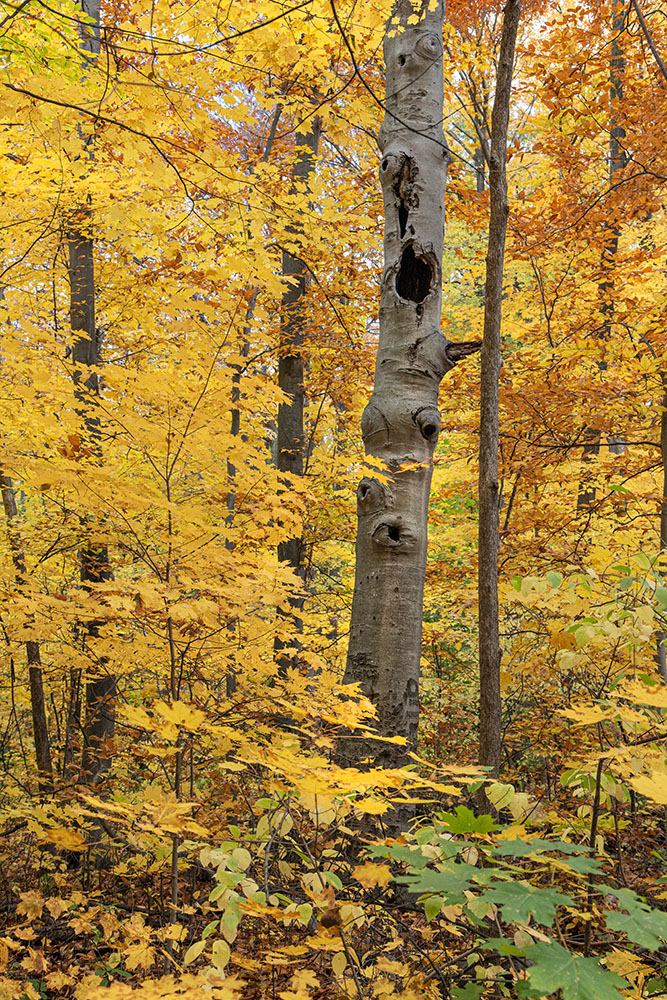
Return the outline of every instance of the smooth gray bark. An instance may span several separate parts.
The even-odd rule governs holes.
[[[501,360],[502,296],[506,233],[509,210],[507,192],[506,163],[508,125],[515,47],[521,8],[521,0],[506,0],[492,119],[489,173],[490,212],[485,291],[484,328],[481,356],[480,446],[479,473],[479,627],[480,715],[479,760],[497,776],[501,755],[501,715],[499,615],[498,587],[499,519],[499,383]]]
[[[339,741],[338,760],[355,765],[370,757],[376,766],[401,765],[416,742],[419,716],[419,686],[424,584],[426,563],[428,506],[434,453],[441,425],[438,404],[440,380],[456,361],[479,345],[450,345],[440,330],[445,191],[449,153],[443,132],[443,3],[430,10],[424,1],[418,25],[407,24],[415,9],[408,0],[397,0],[393,13],[404,29],[398,35],[389,27],[384,42],[386,73],[385,119],[378,138],[382,156],[380,171],[385,213],[384,258],[380,305],[380,332],[373,393],[361,420],[366,454],[383,460],[391,473],[388,483],[364,476],[357,489],[356,569],[345,683],[357,682],[377,708],[377,729],[381,735],[406,737],[408,746],[346,736]]]
[[[53,776],[49,736],[46,713],[39,643],[35,639],[26,641],[26,656],[28,665],[33,737],[38,775],[38,788],[43,795],[53,791]],[[11,478],[0,474],[0,487],[7,524],[12,561],[14,566],[17,585],[22,588],[27,579],[25,556],[22,540],[18,526],[18,510],[15,491]]]

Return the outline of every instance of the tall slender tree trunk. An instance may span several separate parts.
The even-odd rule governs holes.
[[[26,655],[28,666],[33,735],[40,793],[47,794],[53,790],[53,777],[50,745],[46,713],[39,643],[35,640],[26,640]],[[17,585],[21,588],[26,582],[26,565],[23,545],[18,526],[18,510],[15,491],[11,478],[0,474],[0,487],[7,523],[11,554]]]
[[[484,328],[481,359],[479,505],[479,653],[480,675],[480,764],[491,769],[494,775],[498,774],[501,756],[501,712],[498,577],[499,530],[499,381],[501,362],[502,295],[506,233],[509,210],[507,191],[506,164],[508,125],[515,48],[521,7],[521,0],[506,0],[492,119],[489,177],[490,207],[489,235],[486,269]]]
[[[665,575],[667,571],[667,374],[663,374],[663,386],[664,392],[662,402],[661,425],[661,452],[663,479],[662,484],[662,495],[660,507],[660,544],[659,567],[661,574]],[[667,635],[664,629],[656,631],[656,656],[658,668],[663,681],[667,684]]]
[[[625,61],[620,37],[625,27],[626,9],[623,0],[614,0],[612,20],[612,36],[609,66],[610,127],[608,157],[608,188],[613,189],[617,173],[625,167],[626,157],[623,142],[625,132],[622,126],[618,124],[617,113],[623,98],[623,76]],[[602,259],[602,278],[599,285],[600,303],[602,322],[597,334],[599,339],[606,341],[612,336],[615,309],[613,296],[615,285],[613,273],[618,249],[620,225],[614,216],[605,223]],[[578,492],[577,509],[581,511],[590,510],[596,496],[595,486],[591,483],[592,473],[591,464],[600,453],[601,431],[599,427],[585,430],[582,457],[583,470]],[[614,453],[621,453],[625,448],[621,439],[609,437],[610,447]],[[598,363],[600,371],[606,371],[607,364],[604,360]]]
[[[306,441],[304,426],[304,411],[306,403],[305,380],[305,364],[303,350],[303,309],[308,283],[308,270],[303,259],[285,248],[282,257],[282,272],[288,283],[282,297],[280,349],[278,375],[278,386],[289,398],[279,405],[277,427],[277,469],[298,476],[304,475]],[[320,120],[315,118],[308,132],[298,132],[296,138],[297,148],[292,190],[296,191],[302,185],[307,185],[313,173],[320,140]],[[303,535],[279,542],[278,560],[287,562],[305,587],[306,580]],[[303,594],[290,597],[291,646],[298,648],[302,627]],[[285,647],[281,640],[275,640],[280,667],[283,672],[291,665],[296,665],[297,655],[290,657],[280,651]],[[302,229],[296,221],[291,227],[292,236],[297,240]]]
[[[443,131],[443,4],[423,1],[418,25],[409,23],[416,12],[410,0],[397,0],[393,12],[402,32],[389,24],[384,43],[386,74],[385,119],[378,138],[382,155],[380,174],[385,208],[384,267],[381,288],[379,341],[373,393],[361,420],[366,453],[385,462],[390,474],[387,482],[364,476],[357,489],[356,569],[345,683],[357,682],[377,708],[377,729],[382,736],[404,736],[406,745],[345,736],[339,743],[338,758],[343,763],[358,764],[370,756],[377,766],[399,766],[416,743],[419,717],[419,686],[424,584],[426,563],[428,506],[434,454],[440,428],[438,398],[441,379],[457,360],[479,345],[450,344],[440,331],[445,188],[449,154]]]
[[[101,335],[96,326],[96,306],[94,249],[91,218],[87,207],[82,206],[71,221],[68,235],[71,327],[73,336],[72,357],[79,413],[82,419],[89,449],[99,456],[101,447],[101,426],[96,397],[99,393],[99,382],[96,370],[101,361]],[[86,704],[83,732],[84,742],[81,765],[82,780],[94,784],[107,769],[109,762],[106,750],[114,732],[116,687],[115,678],[106,673],[106,662],[102,658],[97,665],[103,675],[86,683]],[[106,545],[85,534],[79,551],[80,577],[83,584],[97,584],[113,578]],[[84,60],[95,59],[100,52],[99,0],[82,0],[81,7],[94,22],[81,27],[81,48]],[[99,622],[91,619],[82,626],[83,640],[99,637]],[[80,680],[74,670],[71,679],[71,708],[77,704],[74,694]],[[87,150],[88,140],[82,139],[83,151]],[[72,720],[67,719],[70,739]]]

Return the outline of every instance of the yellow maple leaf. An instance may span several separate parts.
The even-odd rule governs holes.
[[[667,805],[667,770],[663,768],[659,769],[654,769],[651,775],[644,775],[636,777],[630,779],[630,783],[636,791],[657,803],[663,805]]]
[[[46,840],[66,850],[81,851],[85,849],[85,842],[82,837],[78,832],[62,827],[56,827],[46,831]]]
[[[390,868],[386,865],[368,862],[363,865],[356,867],[352,872],[353,877],[365,888],[371,888],[375,886],[386,886],[392,878],[392,874]]]
[[[43,896],[37,891],[30,891],[20,894],[21,901],[17,906],[16,911],[18,915],[25,915],[29,922],[41,916],[44,904]]]
[[[128,970],[133,970],[139,968],[148,969],[153,964],[155,953],[155,949],[150,946],[147,941],[140,941],[140,942],[123,947],[123,954],[125,965]]]
[[[618,692],[618,696],[637,704],[644,704],[659,708],[667,708],[667,689],[663,686],[652,686],[644,684],[639,681],[627,681]]]
[[[379,815],[383,814],[389,810],[390,806],[388,803],[376,799],[368,798],[359,799],[354,802],[354,808],[364,813],[372,815]]]
[[[206,719],[206,713],[195,707],[180,701],[175,701],[170,705],[164,702],[157,702],[155,706],[158,713],[169,723],[176,726],[180,726],[193,731],[198,729]]]

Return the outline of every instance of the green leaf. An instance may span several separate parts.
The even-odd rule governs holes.
[[[589,874],[597,872],[600,867],[600,862],[590,857],[577,856],[575,857],[569,857],[561,862],[575,872],[579,874]]]
[[[657,587],[655,593],[656,599],[662,608],[665,609],[667,608],[667,588],[663,587]]]
[[[552,924],[557,906],[570,905],[574,902],[570,896],[553,889],[536,887],[522,881],[495,885],[484,894],[484,899],[501,906],[503,919],[508,923],[527,922],[531,913],[539,924],[547,926]]]
[[[479,874],[479,870],[471,865],[460,863],[454,863],[438,871],[428,870],[399,877],[394,881],[407,885],[411,892],[422,894],[427,893],[435,893],[444,897],[445,902],[456,903],[465,901],[464,891],[471,888],[473,878]]]
[[[540,852],[551,851],[567,854],[577,854],[589,852],[590,848],[585,845],[581,845],[560,841],[551,841],[536,838],[529,840],[503,840],[492,849],[492,854],[499,857],[511,856],[516,857],[529,856]]]
[[[624,933],[631,941],[652,952],[659,950],[667,939],[667,914],[647,908],[645,911],[637,911],[631,914],[619,912],[610,912],[606,914],[606,923],[608,928]]]
[[[440,913],[444,901],[442,897],[433,895],[427,898],[424,904],[426,918],[428,923]]]
[[[631,890],[613,888],[605,885],[603,890],[617,898],[625,913],[613,911],[607,912],[605,916],[607,927],[624,933],[631,941],[652,952],[659,950],[667,939],[667,913],[651,908]]]
[[[451,992],[452,1000],[480,1000],[485,985],[470,983],[464,987],[454,987]]]
[[[539,942],[525,949],[526,958],[535,964],[528,969],[528,995],[541,998],[555,994],[558,990],[562,990],[562,1000],[621,1000],[617,991],[630,988],[628,981],[601,966],[598,958],[587,958],[572,954],[555,942],[548,944]]]
[[[370,856],[389,858],[407,863],[410,867],[417,869],[424,868],[434,859],[426,857],[420,850],[412,850],[408,847],[400,845],[370,845],[369,850]]]
[[[561,583],[562,585],[563,578],[561,574],[553,571],[551,571],[546,574],[549,583],[551,587],[555,589],[560,587]]]
[[[500,828],[490,815],[477,816],[466,806],[458,805],[454,813],[440,813],[437,817],[438,821],[453,833],[462,834],[471,832],[485,834]]]
[[[510,940],[502,938],[487,938],[483,943],[479,944],[479,949],[484,950],[495,951],[502,955],[519,956],[526,956],[526,948],[517,946]]]

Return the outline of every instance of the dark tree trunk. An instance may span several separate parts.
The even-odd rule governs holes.
[[[501,713],[498,581],[499,527],[499,381],[501,361],[502,296],[506,232],[509,209],[507,193],[506,162],[508,125],[515,47],[521,8],[520,0],[506,0],[492,120],[489,179],[490,203],[489,239],[486,266],[484,330],[481,359],[480,448],[479,490],[479,645],[480,681],[480,764],[491,769],[491,774],[498,775],[501,755]]]
[[[38,774],[38,786],[41,794],[49,794],[53,789],[53,776],[50,745],[46,713],[39,643],[29,639],[26,643],[26,655],[28,667],[33,736]],[[14,487],[10,477],[0,474],[0,486],[7,523],[11,554],[17,585],[21,588],[26,582],[26,564],[22,540],[18,526],[18,511]]]
[[[70,222],[68,236],[71,328],[73,336],[72,355],[78,412],[82,420],[88,448],[99,457],[101,448],[101,425],[97,402],[99,384],[96,369],[100,364],[100,332],[96,327],[96,301],[94,251],[91,216],[86,207],[81,205]],[[95,668],[102,675],[86,683],[86,708],[83,726],[83,748],[81,766],[81,779],[94,784],[109,767],[109,748],[114,729],[116,688],[115,679],[106,672],[106,660],[99,660]],[[84,535],[79,552],[80,578],[83,584],[95,585],[113,578],[106,545]],[[99,0],[81,0],[81,7],[94,23],[81,24],[80,35],[84,74],[87,61],[96,59],[100,51]],[[68,714],[68,742],[64,759],[71,764],[73,731],[77,724],[78,693],[80,681],[77,670],[73,670],[70,679],[70,710]],[[84,641],[99,636],[100,623],[92,619],[80,625]],[[91,137],[82,137],[82,154],[92,158]]]
[[[99,335],[96,329],[95,314],[94,252],[93,241],[87,234],[74,230],[69,235],[69,272],[71,292],[71,326],[73,335],[72,356],[79,414],[82,419],[88,446],[93,453],[100,454],[101,427],[97,404],[99,385],[96,369],[101,362]],[[108,749],[114,730],[116,687],[115,679],[106,673],[105,660],[95,664],[103,675],[86,683],[86,707],[83,726],[82,780],[94,784],[109,767]],[[97,584],[113,579],[107,546],[84,536],[79,552],[80,578],[83,584]],[[99,636],[99,622],[92,619],[80,626],[84,641]],[[86,213],[81,214],[81,224],[89,223]],[[77,688],[77,678],[71,677],[72,690]]]
[[[308,271],[304,260],[288,251],[283,249],[282,272],[288,283],[282,298],[278,385],[289,399],[279,405],[277,427],[277,469],[299,477],[304,475],[306,445],[304,423],[304,409],[306,404],[305,381],[305,364],[303,350],[303,308],[308,282]],[[314,170],[320,136],[320,121],[315,119],[309,132],[296,134],[297,148],[293,189],[307,184]],[[297,666],[299,639],[302,629],[303,594],[296,594],[290,598],[290,645],[298,651],[290,657],[282,652],[285,643],[276,639],[276,650],[281,671],[285,672],[289,666]],[[288,563],[305,588],[306,578],[303,535],[278,543],[278,559]],[[297,240],[301,229],[296,221],[290,230]]]
[[[625,5],[621,0],[614,0],[612,27],[613,34],[611,45],[609,69],[610,131],[608,159],[608,171],[609,189],[613,187],[616,174],[625,167],[626,157],[623,142],[625,131],[617,122],[617,111],[623,98],[623,75],[625,63],[620,37],[625,27],[626,14]],[[602,259],[602,277],[599,288],[602,323],[596,334],[600,340],[609,340],[612,334],[615,308],[614,303],[614,271],[620,233],[618,221],[613,217],[605,223]],[[582,449],[582,471],[576,508],[580,511],[589,511],[595,501],[596,493],[591,465],[599,454],[601,443],[601,429],[592,427],[584,431],[584,445]],[[617,454],[625,449],[621,439],[609,438],[611,449]],[[606,371],[606,361],[600,361],[599,371]]]

